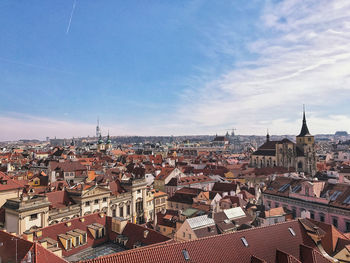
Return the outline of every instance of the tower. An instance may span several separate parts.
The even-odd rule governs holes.
[[[100,153],[100,151],[104,151],[105,150],[105,146],[104,142],[102,138],[102,136],[100,133],[98,142],[97,147],[97,149]]]
[[[98,139],[101,135],[101,130],[99,124],[99,118],[97,118],[96,134],[96,136]]]
[[[314,176],[316,172],[316,164],[315,143],[314,136],[310,134],[307,125],[305,113],[305,106],[303,109],[303,114],[302,127],[300,133],[296,138],[297,155],[297,161],[296,168],[298,172],[305,172]]]
[[[112,143],[110,137],[109,132],[108,130],[108,134],[106,142],[106,150],[108,150],[112,148]]]
[[[269,132],[267,129],[266,142],[269,142],[270,141],[270,137]]]

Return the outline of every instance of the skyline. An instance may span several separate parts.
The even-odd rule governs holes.
[[[227,1],[213,2],[201,0],[166,3],[155,1],[144,3],[113,1],[52,1],[45,3],[41,1],[24,2],[7,0],[0,5],[0,31],[4,39],[0,43],[0,83],[3,97],[0,106],[0,119],[2,126],[0,141],[20,139],[68,138],[94,135],[96,120],[99,115],[104,136],[109,129],[111,136],[132,135],[166,135],[221,134],[232,128],[237,128],[237,134],[266,135],[266,128],[273,134],[296,134],[300,131],[302,118],[302,105],[306,103],[306,115],[310,132],[314,134],[329,134],[339,130],[350,130],[350,107],[347,102],[350,94],[350,11],[350,3],[344,0],[334,1],[300,1],[296,0],[278,1]]]

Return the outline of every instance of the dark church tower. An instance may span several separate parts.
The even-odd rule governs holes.
[[[305,108],[303,111],[303,116],[302,127],[300,133],[296,138],[297,154],[297,167],[296,167],[298,172],[304,172],[313,176],[315,175],[316,171],[316,164],[315,143],[314,136],[310,134],[310,133],[307,126],[305,114]]]
[[[266,142],[269,142],[270,141],[270,137],[269,132],[267,129]]]

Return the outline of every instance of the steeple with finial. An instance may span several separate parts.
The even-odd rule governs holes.
[[[311,136],[311,135],[308,129],[306,121],[305,112],[305,105],[303,105],[303,115],[302,128],[300,133],[297,137]]]
[[[109,144],[111,143],[110,135],[109,134],[109,129],[108,132],[106,143]]]
[[[267,128],[266,142],[269,142],[270,140],[269,130]]]

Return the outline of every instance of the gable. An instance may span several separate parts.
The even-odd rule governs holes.
[[[82,197],[86,197],[91,196],[100,195],[110,193],[110,190],[102,187],[96,186],[98,187],[92,187],[87,190],[86,191],[86,192],[82,194]]]

